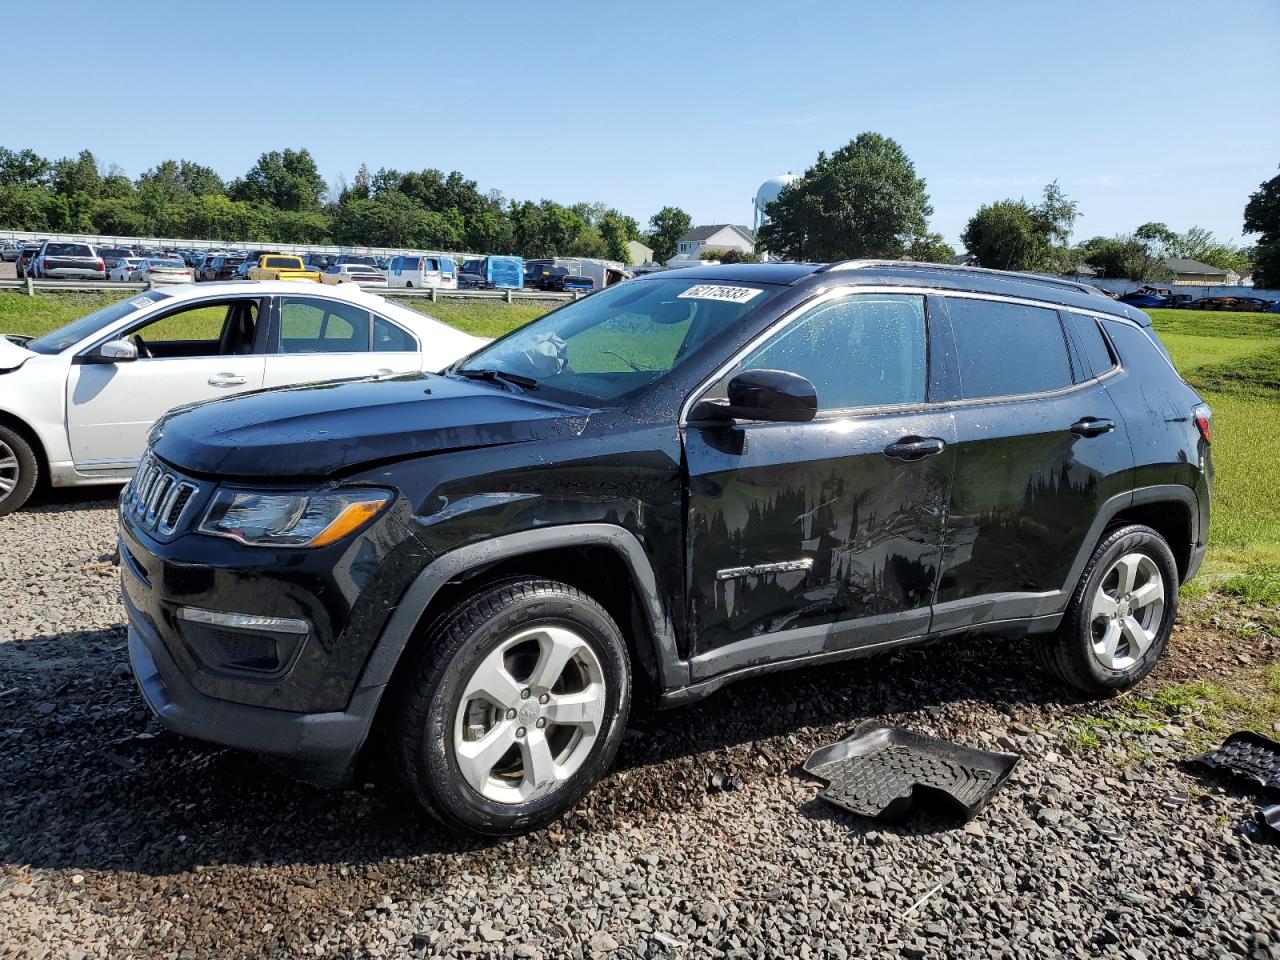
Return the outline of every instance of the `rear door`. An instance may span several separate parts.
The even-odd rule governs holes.
[[[839,296],[808,309],[753,349],[706,396],[724,397],[730,377],[745,369],[779,369],[801,374],[815,384],[820,409],[816,419],[805,423],[691,423],[683,430],[688,474],[687,547],[690,628],[693,639],[695,680],[751,664],[889,643],[928,632],[953,463],[951,413],[934,402],[924,295],[859,293]]]
[[[1061,610],[1073,585],[1080,550],[1090,547],[1091,529],[1103,502],[1130,487],[1133,461],[1125,424],[1105,387],[1113,365],[1095,372],[1055,308],[1029,302],[956,295],[943,297],[954,343],[956,464],[947,528],[947,541],[935,607],[934,630],[1051,615]],[[1111,354],[1091,320],[1096,361],[1100,368]]]
[[[277,297],[271,354],[266,359],[265,386],[272,387],[307,382],[421,370],[422,356],[415,337],[401,326],[371,312],[362,305],[336,299],[303,295]]]

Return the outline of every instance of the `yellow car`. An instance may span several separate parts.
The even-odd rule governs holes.
[[[281,280],[321,282],[321,275],[318,271],[308,270],[300,256],[267,254],[260,257],[257,265],[248,271],[248,278],[255,280]]]

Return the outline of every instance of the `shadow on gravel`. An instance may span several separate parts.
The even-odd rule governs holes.
[[[61,488],[46,488],[37,491],[27,505],[23,508],[23,512],[44,512],[41,508],[53,508],[60,511],[78,509],[101,509],[105,507],[113,507],[119,498],[122,484],[114,484],[83,487]]]
[[[128,673],[123,627],[0,643],[0,862],[42,868],[125,870],[156,877],[231,864],[262,866],[337,864],[342,876],[371,876],[388,861],[488,849],[484,862],[507,855],[506,844],[464,839],[435,828],[390,776],[383,774],[345,791],[322,791],[278,776],[252,757],[162,733],[143,704]],[[997,715],[1056,699],[1057,693],[1029,670],[1025,647],[1002,639],[947,644],[743,682],[689,709],[634,714],[615,771],[560,826],[512,843],[522,860],[564,831],[600,830],[714,802],[707,784],[711,771],[729,772],[742,781],[792,771],[815,746],[834,740],[867,716],[910,721],[921,712],[942,737],[991,726]],[[460,868],[453,857],[428,857],[414,862],[415,881],[430,884]],[[810,804],[803,813],[847,821],[854,830],[873,826]],[[897,828],[907,833],[937,830],[926,818]]]

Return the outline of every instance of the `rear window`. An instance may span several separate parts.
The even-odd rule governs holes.
[[[298,264],[297,258],[288,257],[267,257],[263,266],[270,268],[296,268]]]
[[[85,244],[65,243],[49,243],[45,250],[45,256],[54,257],[92,257],[93,253],[91,247]]]
[[[948,297],[946,301],[953,328],[959,363],[961,396],[966,399],[988,398],[1045,392],[1070,386],[1073,382],[1066,344],[1057,312],[1049,309],[1005,302]]]

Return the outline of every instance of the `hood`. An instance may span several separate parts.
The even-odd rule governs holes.
[[[24,364],[29,358],[38,355],[19,344],[16,340],[27,341],[31,338],[15,335],[13,340],[7,335],[0,335],[0,372],[6,372],[16,369]]]
[[[390,378],[328,382],[245,394],[173,410],[151,432],[154,451],[183,471],[240,478],[293,478],[334,476],[364,464],[450,450],[498,445],[579,433],[591,411],[517,395],[497,385],[426,374],[411,374]]]

